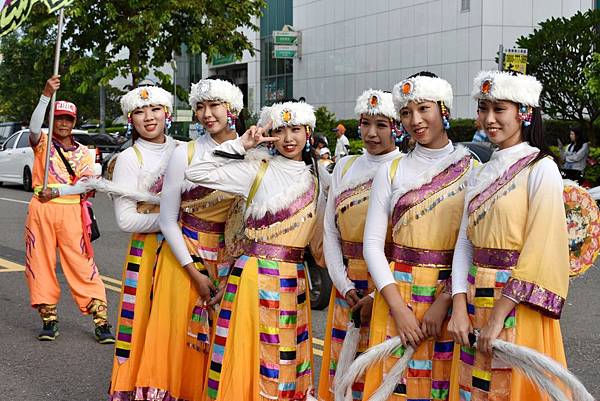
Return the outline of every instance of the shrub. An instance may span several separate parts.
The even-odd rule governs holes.
[[[349,139],[350,147],[350,154],[362,154],[363,144],[361,139],[357,139],[351,138],[353,139]]]
[[[451,119],[450,122],[450,128],[448,132],[449,138],[454,142],[469,142],[472,140],[473,136],[476,131],[474,119]]]

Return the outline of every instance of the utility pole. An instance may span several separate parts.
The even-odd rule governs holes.
[[[177,64],[175,58],[173,57],[171,61],[171,65],[173,70],[173,94],[174,98],[173,107],[173,123],[175,127],[175,134],[177,134],[176,125],[175,125],[177,121],[177,85],[176,81],[177,69]]]
[[[105,87],[101,84],[99,88],[100,106],[100,111],[99,124],[100,132],[101,134],[105,134],[105,130],[106,100],[106,96]]]

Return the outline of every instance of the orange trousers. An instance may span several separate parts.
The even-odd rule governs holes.
[[[25,273],[30,293],[30,304],[34,307],[40,304],[57,304],[60,297],[60,288],[56,274],[56,251],[58,247],[62,269],[70,287],[71,293],[80,310],[84,313],[89,313],[86,308],[92,299],[96,299],[106,302],[106,291],[93,258],[88,257],[84,249],[81,210],[80,204],[61,204],[52,202],[42,203],[34,196],[30,203],[25,228],[26,260],[26,269]]]

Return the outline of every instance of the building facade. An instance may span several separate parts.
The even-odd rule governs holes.
[[[496,60],[500,43],[506,48],[515,47],[516,40],[521,36],[531,34],[539,23],[553,17],[569,17],[579,11],[584,12],[597,5],[598,0],[334,0],[295,0],[293,6],[293,27],[302,33],[302,57],[293,61],[293,92],[296,97],[304,96],[309,104],[324,105],[339,118],[352,118],[355,98],[370,87],[390,90],[395,83],[412,74],[425,70],[433,72],[449,81],[453,86],[455,97],[452,113],[454,117],[474,117],[476,106],[470,95],[473,77],[481,70],[497,68]]]

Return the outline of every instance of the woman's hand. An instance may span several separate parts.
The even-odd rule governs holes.
[[[490,318],[481,330],[477,339],[477,349],[486,355],[491,356],[493,352],[492,343],[495,339],[496,340],[504,326],[504,320],[491,317]]]
[[[354,307],[360,300],[360,298],[356,289],[349,289],[351,290],[347,291],[344,297],[350,308],[354,308]]]
[[[362,323],[370,321],[372,312],[373,304],[373,298],[367,295],[359,300],[352,308],[352,312],[359,310],[360,314],[360,319]]]
[[[425,338],[430,337],[438,338],[440,336],[442,324],[448,315],[448,310],[452,301],[450,294],[444,293],[440,293],[440,294],[425,314],[421,323],[421,329]]]
[[[47,97],[52,97],[52,96],[60,87],[60,75],[53,75],[52,77],[47,80],[43,91],[42,94]]]
[[[495,304],[488,320],[480,332],[477,341],[477,346],[478,350],[487,355],[491,356],[493,351],[492,346],[492,342],[496,340],[504,326],[504,321],[509,314],[517,305],[517,303],[511,299],[505,296],[501,296],[495,303]]]
[[[419,322],[413,312],[409,309],[401,295],[395,283],[384,286],[380,292],[390,307],[390,311],[394,320],[400,340],[404,346],[410,345],[416,348],[421,341],[425,338],[420,328]]]
[[[193,263],[186,264],[184,267],[190,276],[192,282],[196,289],[198,293],[200,298],[205,302],[209,302],[211,298],[211,290],[214,294],[216,292],[216,288],[209,277],[203,274],[196,269]]]
[[[448,326],[448,330],[454,341],[465,347],[471,347],[468,336],[473,331],[473,327],[466,308],[466,294],[462,293],[454,295],[453,302],[453,310]]]
[[[223,283],[220,287],[216,293],[210,300],[207,304],[208,306],[212,307],[218,305],[221,301],[223,297],[226,287],[226,283]]]
[[[240,139],[243,146],[246,150],[257,147],[259,145],[266,142],[275,142],[279,140],[279,138],[266,136],[265,135],[270,129],[272,122],[269,122],[266,127],[251,126],[242,136]]]
[[[405,347],[409,345],[416,349],[421,341],[425,339],[425,337],[419,326],[419,323],[414,314],[406,305],[403,304],[399,307],[392,309],[392,316],[395,322],[397,331],[402,343]]]

